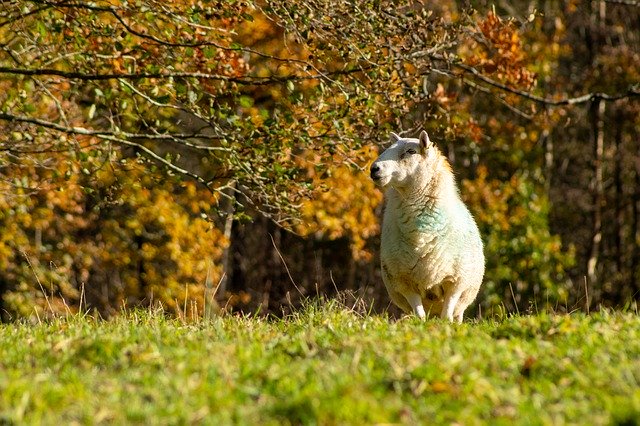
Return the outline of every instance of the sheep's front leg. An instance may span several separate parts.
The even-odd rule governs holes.
[[[404,296],[410,305],[413,311],[419,318],[424,319],[426,318],[426,314],[423,306],[421,297],[416,293],[411,293]]]

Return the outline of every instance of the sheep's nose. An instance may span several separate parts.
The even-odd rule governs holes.
[[[374,180],[380,179],[379,178],[380,167],[378,164],[375,163],[371,165],[370,171],[370,177]]]

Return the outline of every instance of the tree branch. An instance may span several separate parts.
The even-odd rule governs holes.
[[[52,6],[44,6],[39,8],[38,8],[18,14],[17,16],[10,16],[5,20],[1,22],[0,23],[0,28],[4,26],[18,21],[26,18],[32,15],[38,14],[44,10],[48,9]]]
[[[640,7],[640,1],[634,0],[603,0],[607,3],[624,5],[629,6],[631,6]]]
[[[0,74],[7,74],[33,76],[54,76],[85,81],[101,81],[118,79],[135,80],[156,78],[160,79],[169,78],[196,78],[208,80],[214,80],[247,85],[266,85],[294,81],[317,80],[328,80],[329,76],[347,75],[364,71],[367,68],[359,67],[335,71],[328,73],[321,73],[306,75],[292,75],[281,77],[276,76],[266,77],[246,77],[242,78],[201,72],[184,72],[180,71],[147,73],[143,72],[139,73],[115,73],[93,74],[71,71],[64,71],[50,68],[32,69],[5,67],[0,67]]]
[[[284,58],[264,53],[247,47],[225,46],[211,41],[193,42],[188,43],[182,42],[175,42],[164,40],[149,34],[138,31],[131,27],[118,12],[118,8],[114,6],[103,7],[93,5],[63,1],[59,2],[32,0],[33,2],[61,8],[69,8],[86,9],[91,11],[108,13],[115,17],[125,29],[128,32],[136,36],[153,42],[159,45],[170,47],[189,47],[193,48],[202,47],[214,47],[218,49],[229,51],[236,51],[253,54],[263,58],[281,62],[298,63],[307,66],[312,64],[303,60],[292,58]]]
[[[152,133],[148,134],[144,133],[132,133],[121,131],[104,131],[88,129],[83,127],[71,127],[40,119],[31,117],[14,115],[0,112],[0,120],[12,122],[19,122],[31,124],[55,130],[63,133],[97,137],[108,140],[113,137],[123,141],[122,138],[133,139],[139,139],[165,141],[176,141],[190,147],[207,151],[214,151],[229,152],[230,148],[206,146],[190,143],[184,139],[220,139],[223,137],[196,133],[185,134],[183,133],[170,133],[162,134]],[[131,142],[137,145],[139,145],[135,142]]]
[[[121,136],[141,136],[124,132],[118,134],[111,132],[103,132],[95,131],[80,127],[67,127],[48,121],[13,115],[4,113],[0,113],[0,119],[12,121],[24,122],[44,127],[65,133],[92,136],[121,145],[132,147],[141,151],[149,158],[158,162],[174,172],[192,179],[201,184],[213,193],[217,193],[226,198],[232,198],[221,189],[211,186],[211,182],[206,180],[199,175],[190,171],[180,167],[162,157],[149,148],[139,143],[125,139]],[[145,135],[149,137],[155,135]]]
[[[640,83],[629,87],[626,92],[614,94],[610,94],[599,92],[593,92],[571,98],[553,99],[535,95],[529,92],[517,89],[492,79],[482,74],[475,68],[460,62],[453,62],[449,59],[439,55],[431,55],[431,58],[440,61],[444,61],[452,66],[461,70],[465,73],[473,75],[475,78],[491,86],[506,92],[514,94],[537,103],[553,107],[558,106],[582,104],[596,100],[611,101],[634,97],[640,97]]]
[[[280,81],[277,77],[273,78],[266,77],[260,79],[231,77],[223,75],[198,72],[181,72],[131,73],[119,73],[89,74],[72,71],[65,71],[47,68],[37,69],[14,68],[8,67],[0,67],[0,73],[7,74],[34,76],[57,76],[69,79],[73,79],[87,81],[97,81],[119,79],[135,80],[149,78],[198,78],[231,82],[242,84],[264,84],[276,81]],[[281,80],[286,82],[286,79]]]

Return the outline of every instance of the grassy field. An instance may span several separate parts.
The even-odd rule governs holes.
[[[436,319],[423,323],[411,317],[396,321],[384,317],[359,314],[334,302],[316,302],[284,320],[230,316],[190,323],[166,319],[159,313],[132,313],[108,322],[79,316],[34,325],[0,324],[0,425],[23,424],[351,424],[556,424],[640,424],[640,317],[633,313],[614,313],[520,316],[454,325]]]

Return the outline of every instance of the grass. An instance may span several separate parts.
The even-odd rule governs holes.
[[[608,312],[593,314],[519,316],[457,325],[437,320],[421,322],[411,317],[396,321],[380,316],[361,315],[334,302],[316,302],[284,320],[230,316],[188,323],[169,319],[156,312],[134,312],[108,322],[77,316],[34,325],[0,324],[0,425],[23,424],[352,424],[490,424],[494,425],[640,424],[640,317],[633,313]]]

